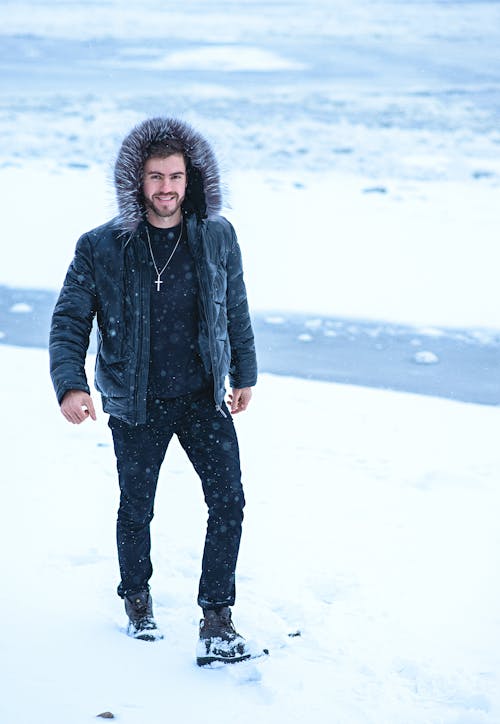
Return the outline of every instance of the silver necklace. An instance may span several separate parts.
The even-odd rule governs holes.
[[[163,282],[160,277],[167,267],[173,256],[180,242],[182,236],[183,228],[183,217],[181,217],[181,226],[180,233],[174,248],[166,262],[161,270],[159,270],[154,257],[151,244],[148,228],[146,224],[146,231],[148,242],[148,244],[153,264],[157,274],[157,278],[155,282],[157,291],[160,292],[160,287]]]

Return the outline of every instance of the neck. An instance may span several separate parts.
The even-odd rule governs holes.
[[[182,219],[182,215],[180,210],[172,216],[166,217],[159,216],[150,210],[148,210],[146,217],[148,222],[153,226],[157,228],[166,229],[171,228],[177,226],[181,223]]]

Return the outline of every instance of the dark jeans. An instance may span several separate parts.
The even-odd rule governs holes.
[[[231,415],[224,403],[225,418],[216,410],[212,395],[208,393],[197,393],[169,400],[151,400],[148,404],[148,418],[145,425],[131,426],[111,416],[108,424],[112,431],[121,493],[117,524],[117,541],[121,580],[117,593],[122,597],[149,589],[148,582],[152,574],[150,554],[150,523],[153,517],[155,495],[159,471],[172,435],[176,434],[201,480],[208,511],[208,520],[198,598],[198,603],[203,609],[234,605],[235,595],[235,571],[239,548],[245,500],[242,487],[238,443]]]

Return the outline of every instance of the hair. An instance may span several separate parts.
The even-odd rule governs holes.
[[[162,141],[157,141],[152,143],[146,147],[143,161],[144,165],[149,158],[166,158],[175,154],[182,154],[187,164],[187,156],[184,147],[178,139],[174,138]]]

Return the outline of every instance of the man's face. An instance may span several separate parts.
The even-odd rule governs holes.
[[[148,221],[155,226],[166,228],[177,225],[181,220],[181,205],[185,197],[187,178],[185,160],[180,152],[164,158],[151,157],[147,160],[144,166],[143,189]]]

